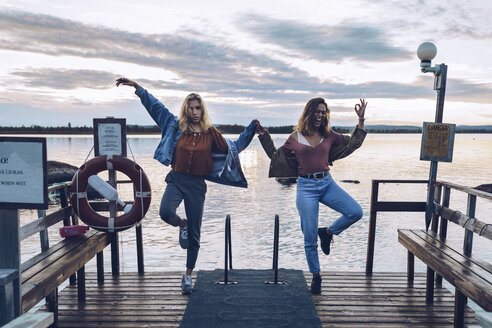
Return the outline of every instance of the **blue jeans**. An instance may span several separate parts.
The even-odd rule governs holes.
[[[310,272],[313,273],[320,273],[320,268],[318,254],[318,234],[317,236],[318,224],[319,202],[343,214],[329,226],[329,230],[335,235],[339,234],[361,218],[363,214],[361,206],[346,192],[336,184],[329,173],[325,178],[317,180],[298,177],[296,203],[301,222],[301,228],[304,235],[304,242],[305,252]]]

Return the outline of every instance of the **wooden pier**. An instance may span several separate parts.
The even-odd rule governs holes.
[[[435,302],[430,305],[425,303],[425,274],[416,274],[414,284],[408,284],[406,273],[374,273],[371,277],[362,272],[325,272],[323,276],[322,294],[313,296],[315,305],[324,327],[453,327],[454,296],[444,287],[435,289]],[[87,297],[85,303],[78,303],[77,298],[77,289],[75,285],[67,286],[59,295],[59,327],[178,327],[186,307],[189,296],[183,296],[180,290],[181,272],[158,272],[140,276],[136,273],[125,273],[115,277],[107,274],[103,285],[98,285],[96,274],[87,274],[86,279]],[[479,327],[476,323],[473,311],[467,307],[465,314],[465,326],[470,327]],[[306,278],[308,285],[312,276],[306,272]]]

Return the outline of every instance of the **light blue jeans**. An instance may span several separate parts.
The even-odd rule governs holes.
[[[310,272],[313,273],[320,273],[320,268],[318,254],[318,237],[317,233],[318,227],[319,202],[343,214],[329,226],[329,230],[335,235],[339,234],[361,218],[363,214],[361,206],[346,192],[336,184],[329,173],[325,178],[317,180],[298,177],[297,184],[297,192],[296,203],[301,222],[301,228],[304,235],[304,242],[305,252]]]

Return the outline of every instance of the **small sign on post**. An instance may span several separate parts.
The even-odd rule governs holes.
[[[126,119],[121,119],[112,117],[108,117],[103,119],[99,118],[93,118],[94,132],[94,144],[95,156],[106,155],[114,155],[127,156],[126,145]]]
[[[47,174],[46,163],[47,159],[46,144],[46,138],[10,137],[0,137],[0,208],[21,209],[48,209]]]
[[[454,143],[455,129],[456,125],[452,124],[424,122],[423,128],[420,159],[422,160],[442,162],[452,162],[452,159]]]

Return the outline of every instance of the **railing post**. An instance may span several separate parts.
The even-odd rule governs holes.
[[[439,236],[441,240],[445,240],[447,236],[447,227],[448,221],[445,219],[443,219],[441,217],[439,231]],[[449,208],[450,198],[450,188],[448,187],[444,187],[443,197],[442,202],[442,206],[445,207]],[[436,286],[442,286],[442,280],[443,280],[442,276],[438,275],[436,275],[436,283],[435,281]]]
[[[377,215],[377,211],[376,204],[378,199],[379,181],[375,180],[372,180],[371,198],[370,211],[370,219],[369,226],[368,241],[366,263],[366,275],[368,276],[372,275],[373,271],[374,249],[375,243],[376,221]]]
[[[229,281],[228,269],[232,269],[232,253],[231,230],[231,219],[229,213],[226,217],[225,224],[225,245],[224,268],[224,280],[222,281],[217,281],[216,284],[235,284],[238,282],[233,281]]]
[[[465,225],[465,233],[463,249],[466,256],[471,256],[473,243],[473,232],[467,229],[466,228],[466,223]],[[467,216],[471,218],[475,218],[476,200],[476,196],[474,195],[468,194],[467,211]]]
[[[119,244],[118,246],[119,237],[117,232],[109,232],[111,243],[111,252],[112,276],[118,276],[120,272],[119,255]],[[116,170],[108,170],[108,183],[116,189]],[[110,217],[115,218],[117,215],[117,208],[116,201],[110,201],[109,206],[109,213]]]
[[[274,232],[274,248],[273,259],[274,279],[274,283],[277,284],[278,282],[278,265],[279,245],[279,218],[278,214],[275,215]]]
[[[0,209],[0,235],[1,233],[0,243],[0,326],[18,317],[21,313],[20,266],[20,249],[19,226],[19,215],[17,209]]]
[[[136,226],[135,228],[136,234],[137,257],[138,272],[139,276],[144,274],[144,256],[143,249],[142,228],[142,221],[140,221]]]

